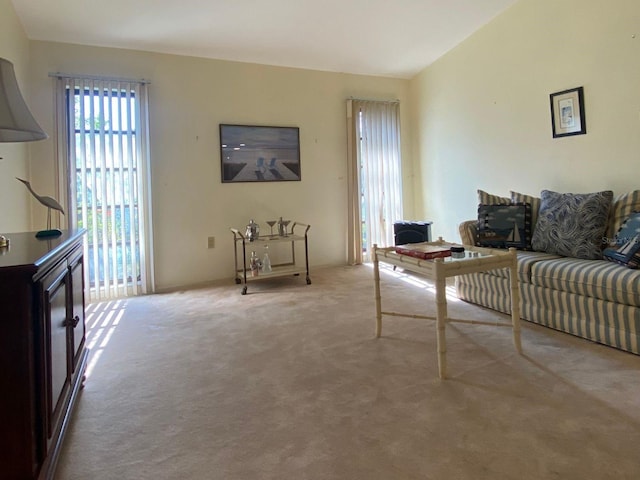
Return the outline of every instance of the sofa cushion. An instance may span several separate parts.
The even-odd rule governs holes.
[[[540,197],[537,197],[512,191],[510,191],[510,198],[512,203],[529,203],[531,206],[531,225],[533,231],[537,222],[541,200]]]
[[[542,252],[526,251],[518,251],[517,254],[518,276],[519,281],[523,283],[531,283],[531,274],[532,266],[537,262],[546,260],[563,258],[559,256]],[[505,268],[501,269],[489,270],[487,273],[494,276],[498,276],[504,278],[509,278],[509,269]]]
[[[531,283],[537,285],[553,289],[631,306],[640,306],[640,270],[632,270],[616,264],[602,260],[590,260],[570,258],[558,258],[539,261],[531,265]]]
[[[631,214],[631,213],[640,211],[640,190],[637,190],[619,195],[614,198],[609,221],[609,225],[607,233],[607,238],[612,239],[619,230],[624,222]]]
[[[629,217],[623,224],[614,237],[615,245],[604,250],[603,255],[604,259],[618,263],[627,267],[635,269],[640,266],[640,213],[632,213]]]
[[[496,204],[507,205],[511,203],[511,199],[507,197],[503,197],[496,195],[494,195],[480,189],[477,190],[478,200],[478,204]]]
[[[526,203],[510,204],[511,205],[479,204],[478,209],[477,244],[484,247],[495,248],[507,248],[512,247],[520,249],[525,249],[530,247],[531,230],[531,212],[530,205]]]
[[[559,193],[543,189],[541,193],[541,201],[538,220],[533,233],[532,246],[534,250],[583,259],[602,259],[602,240],[606,233],[610,209],[613,197],[613,191],[607,191],[585,194]]]

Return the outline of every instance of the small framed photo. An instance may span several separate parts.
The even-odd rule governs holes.
[[[584,103],[583,86],[550,94],[550,100],[553,138],[577,135],[586,134],[586,124]]]
[[[240,125],[220,124],[221,177],[223,183],[248,182],[268,182],[301,181],[299,127]]]

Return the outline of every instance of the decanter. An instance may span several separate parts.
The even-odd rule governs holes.
[[[257,255],[255,251],[252,251],[251,254],[250,261],[250,265],[251,275],[254,276],[258,276],[261,266],[261,262]]]
[[[272,271],[271,263],[268,251],[268,245],[265,245],[265,249],[262,262],[262,270],[264,273],[268,273]]]
[[[245,235],[249,240],[251,242],[258,239],[259,233],[259,225],[252,219],[251,219],[249,224],[247,225]]]

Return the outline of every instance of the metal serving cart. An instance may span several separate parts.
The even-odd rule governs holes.
[[[241,293],[246,295],[249,282],[284,276],[298,276],[303,273],[306,275],[306,283],[311,284],[309,272],[308,249],[308,233],[310,225],[298,222],[293,222],[291,230],[284,235],[262,235],[251,241],[237,229],[231,228],[234,238],[234,247],[235,283],[243,285]],[[251,270],[248,256],[252,250],[262,252],[268,246],[282,243],[290,243],[291,247],[290,260],[283,263],[272,264],[270,272]],[[304,244],[304,265],[296,261],[296,246],[299,242]]]

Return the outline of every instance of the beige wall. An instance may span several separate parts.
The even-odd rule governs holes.
[[[638,188],[636,175],[640,151],[640,4],[635,0],[615,0],[605,4],[597,0],[522,0],[410,81],[292,69],[138,52],[39,42],[28,43],[8,0],[0,0],[0,54],[14,59],[21,84],[29,73],[28,99],[35,116],[52,139],[29,144],[32,169],[28,174],[38,192],[56,195],[54,150],[53,83],[49,71],[150,79],[152,182],[156,276],[159,289],[190,285],[231,276],[232,267],[230,226],[243,227],[251,217],[261,221],[281,216],[311,223],[311,261],[314,266],[345,263],[346,171],[345,98],[353,97],[402,100],[405,218],[434,220],[434,234],[457,239],[457,223],[476,214],[476,188],[506,195],[510,189],[537,195],[542,188],[580,192],[611,188],[617,193]],[[220,184],[218,126],[219,122],[299,126],[301,134],[302,182],[254,184]],[[28,198],[13,177],[27,173],[25,146],[1,145],[0,194],[4,204],[12,205],[11,212],[0,208],[0,230],[17,230],[44,225],[46,210],[33,205],[33,223],[26,222]],[[549,93],[583,85],[585,90],[587,135],[555,139],[551,137]],[[206,249],[206,237],[216,236],[216,249]],[[8,155],[20,157],[9,168]]]
[[[0,198],[0,234],[27,230],[31,230],[30,197],[25,187],[17,181],[15,177],[25,178],[29,176],[28,169],[28,152],[31,144],[23,143],[0,143]],[[14,68],[19,86],[27,104],[31,105],[28,87],[29,42],[20,23],[10,0],[0,0],[0,57],[9,60],[14,64]]]
[[[399,99],[404,106],[403,125],[408,125],[408,81],[265,66],[178,56],[40,42],[31,42],[31,83],[37,106],[34,113],[48,132],[53,132],[53,81],[47,74],[57,72],[149,79],[150,86],[151,159],[156,279],[159,289],[196,284],[216,279],[233,277],[232,235],[228,227],[242,228],[253,218],[267,228],[263,221],[280,217],[310,223],[310,259],[312,266],[346,263],[346,100],[349,96],[379,99]],[[300,127],[302,181],[254,184],[221,184],[218,128],[220,123],[296,126]],[[44,192],[55,189],[54,141],[41,142],[33,151],[34,183]],[[413,202],[413,183],[409,131],[405,128],[403,142],[406,212],[411,217]],[[207,250],[207,236],[216,236],[216,248]],[[34,211],[34,221],[43,221],[45,212]]]
[[[476,190],[480,188],[506,196],[511,189],[536,195],[543,189],[578,193],[612,188],[616,194],[640,187],[637,173],[640,165],[640,3],[636,0],[522,0],[411,80],[411,99],[415,109],[411,115],[414,142],[416,211],[433,220],[435,234],[457,239],[457,223],[476,216]],[[584,85],[587,135],[553,139],[551,134],[549,93]]]

